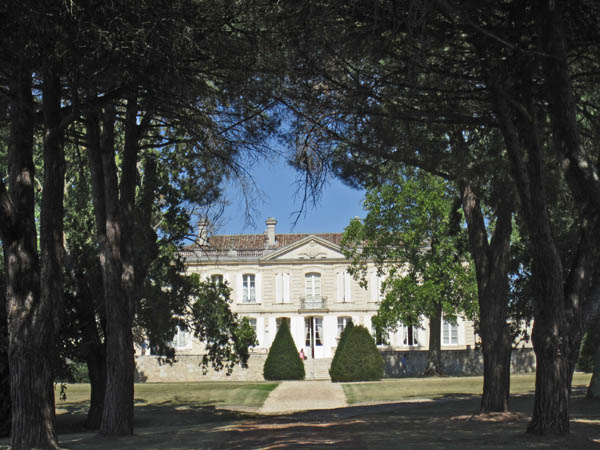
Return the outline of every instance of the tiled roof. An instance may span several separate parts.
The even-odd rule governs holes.
[[[266,236],[263,234],[246,234],[244,235],[219,235],[209,236],[208,241],[208,248],[224,250],[232,249],[237,250],[263,249],[267,248],[266,243]],[[274,249],[285,247],[306,237],[312,234],[276,234],[275,238],[276,243],[275,247],[269,247]],[[340,245],[342,233],[313,234],[334,244]]]

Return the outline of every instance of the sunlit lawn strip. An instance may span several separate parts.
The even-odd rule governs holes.
[[[359,383],[344,383],[343,387],[348,404],[375,402],[400,401],[414,398],[437,398],[446,396],[481,395],[483,388],[483,377],[435,377],[431,378],[414,378],[388,379],[377,382]],[[535,391],[535,374],[520,374],[511,376],[511,394],[525,394]],[[588,385],[592,374],[582,373],[575,373],[573,380],[573,387],[584,387]]]
[[[175,406],[231,406],[260,407],[278,383],[254,382],[200,382],[196,383],[141,383],[135,385],[135,405],[149,405],[156,406],[160,405]],[[67,389],[67,397],[65,401],[59,400],[59,387],[56,388],[57,404],[58,408],[72,404],[89,401],[90,389],[89,384],[68,384]]]

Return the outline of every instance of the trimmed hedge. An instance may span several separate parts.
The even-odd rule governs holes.
[[[384,374],[384,363],[383,358],[376,346],[375,342],[367,329],[362,326],[352,326],[345,329],[346,336],[342,335],[331,366],[330,375],[333,382],[364,381],[373,381],[381,379]]]
[[[332,381],[336,381],[332,372],[333,368],[338,366],[339,362],[339,358],[342,352],[342,349],[352,328],[354,326],[352,321],[349,321],[346,326],[342,331],[338,343],[329,371],[330,376]]]
[[[302,380],[305,376],[304,364],[300,358],[289,329],[287,322],[283,321],[279,328],[269,352],[263,368],[263,375],[266,380]]]

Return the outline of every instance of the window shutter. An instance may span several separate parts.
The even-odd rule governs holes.
[[[336,275],[336,301],[339,302],[343,302],[344,300],[344,282],[343,273],[339,272]]]
[[[238,274],[236,278],[237,278],[236,288],[237,292],[237,299],[239,303],[243,303],[243,276],[242,274]]]
[[[283,275],[282,273],[283,289],[283,302],[285,303],[289,303],[291,302],[290,293],[290,274],[288,273],[284,273]]]
[[[344,294],[345,292],[344,301],[346,302],[350,302],[352,301],[351,294],[351,287],[352,279],[349,273],[345,271],[344,276]]]
[[[256,301],[258,303],[262,303],[262,273],[256,273],[255,277]]]
[[[275,302],[278,303],[282,303],[284,302],[283,295],[283,275],[285,275],[281,273],[277,273],[275,276],[276,291],[275,298]]]
[[[375,302],[379,300],[379,284],[377,274],[376,272],[372,272],[371,275],[369,284],[370,288],[370,292],[371,302]]]

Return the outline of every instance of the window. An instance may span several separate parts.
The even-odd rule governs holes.
[[[249,324],[253,329],[255,334],[257,334],[257,320],[258,319],[254,318],[247,317],[248,322]]]
[[[191,337],[189,332],[178,327],[177,326],[177,331],[174,337],[172,342],[172,346],[176,349],[190,348],[191,344]]]
[[[404,326],[403,329],[403,339],[402,344],[406,346],[415,346],[419,345],[418,338],[418,331],[417,327],[411,326]]]
[[[337,318],[337,335],[338,339],[341,335],[341,334],[345,328],[348,324],[348,323],[352,322],[352,317],[342,316]]]
[[[242,301],[245,303],[256,303],[256,289],[255,274],[244,274],[242,284]]]
[[[276,303],[290,303],[290,273],[277,273],[275,277],[276,287]]]
[[[306,336],[305,343],[306,347],[318,346],[322,346],[322,318],[318,317],[309,317],[305,319],[305,324]]]
[[[370,300],[373,302],[378,302],[382,300],[383,296],[381,291],[382,289],[382,279],[377,272],[372,272],[370,275],[369,285],[370,293]]]
[[[309,273],[305,275],[305,293],[306,301],[321,301],[321,275],[318,273]]]
[[[453,324],[444,320],[442,327],[442,345],[458,345],[458,324]]]
[[[210,282],[216,285],[222,285],[224,282],[224,276],[221,274],[214,274],[210,276]]]
[[[290,326],[290,318],[286,317],[279,317],[277,318],[276,319],[276,327],[278,331],[280,327],[283,322],[286,322],[289,330]]]
[[[376,345],[380,346],[385,345],[389,345],[389,338],[388,334],[382,327],[377,325],[375,321],[375,317],[373,317],[371,321],[372,327],[374,334]]]
[[[344,271],[336,273],[336,298],[337,302],[351,302],[352,300],[351,296],[352,278],[348,272]]]

